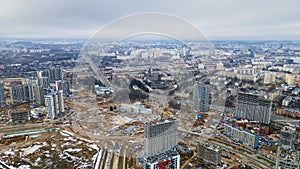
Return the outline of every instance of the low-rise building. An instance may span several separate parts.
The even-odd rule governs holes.
[[[224,130],[225,134],[226,134],[234,139],[250,146],[254,148],[257,148],[259,145],[259,134],[257,133],[252,132],[245,130],[239,128],[230,124],[225,123],[224,126]]]
[[[10,122],[13,123],[22,123],[27,122],[31,120],[30,113],[30,111],[26,110],[13,110],[15,111],[10,111],[9,114]]]

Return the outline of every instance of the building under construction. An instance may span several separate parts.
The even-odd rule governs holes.
[[[247,119],[251,121],[257,121],[261,123],[268,124],[271,122],[272,110],[272,101],[270,100],[265,99],[258,95],[247,93],[238,93],[237,100],[237,109],[235,113],[236,116],[243,119]]]
[[[285,126],[281,131],[280,138],[280,143],[277,151],[276,168],[277,169],[299,169],[299,152],[295,149],[294,144],[294,142],[296,138],[296,129],[292,127]]]
[[[199,144],[198,144],[197,148],[197,152],[199,156],[203,161],[204,162],[208,164],[217,165],[221,164],[221,157],[222,153],[220,148],[217,147],[210,143],[206,142],[205,143]]]
[[[167,167],[175,169],[180,169],[180,156],[176,149],[178,142],[178,124],[176,120],[170,118],[168,119],[162,119],[145,123],[144,134],[146,141],[144,168],[147,169],[168,168]]]

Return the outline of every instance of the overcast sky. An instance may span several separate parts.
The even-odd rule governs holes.
[[[275,39],[300,40],[300,0],[146,0],[77,0],[0,0],[0,38],[88,38],[100,28],[111,21],[130,14],[144,12],[161,12],[171,14],[177,16],[186,20],[195,26],[211,39]]]

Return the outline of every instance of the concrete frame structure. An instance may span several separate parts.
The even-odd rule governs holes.
[[[236,116],[241,118],[246,119],[253,121],[258,121],[261,123],[268,124],[271,122],[272,110],[272,101],[270,100],[265,99],[257,95],[244,93],[238,93],[237,105],[237,109],[235,113]]]
[[[206,142],[205,143],[199,144],[197,148],[197,151],[200,158],[206,163],[211,164],[216,166],[221,164],[221,157],[222,153],[221,149],[217,147],[210,143]]]
[[[300,168],[299,159],[299,152],[295,149],[294,144],[294,143],[296,136],[296,132],[295,128],[286,126],[282,128],[280,136],[280,141],[279,146],[277,150],[276,166],[275,169],[298,169]]]
[[[144,130],[145,141],[146,145],[145,147],[144,168],[147,169],[157,169],[162,166],[167,167],[165,166],[169,166],[175,169],[180,169],[180,156],[176,149],[178,142],[178,124],[176,120],[172,119],[161,119],[159,120],[153,121],[145,123]]]

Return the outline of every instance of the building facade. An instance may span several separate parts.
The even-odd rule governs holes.
[[[216,166],[221,164],[221,157],[222,153],[220,148],[217,147],[210,143],[206,142],[205,143],[199,144],[198,143],[197,150],[198,154],[201,159],[206,163],[211,164]]]
[[[204,84],[195,84],[194,87],[193,96],[194,106],[194,110],[200,112],[207,112],[209,109],[209,86],[210,85],[202,83]]]
[[[45,103],[47,115],[48,118],[54,119],[58,117],[63,111],[64,113],[64,103],[62,91],[55,91],[45,96]]]
[[[241,118],[246,119],[253,121],[257,121],[261,123],[268,124],[271,122],[272,110],[272,101],[270,100],[265,99],[257,95],[244,93],[238,93],[237,102],[237,108],[235,114],[236,116]]]
[[[6,106],[6,99],[4,89],[4,84],[0,82],[0,108],[1,108]]]
[[[294,142],[296,138],[296,130],[294,127],[286,126],[281,130],[280,139],[280,141],[279,146],[277,150],[276,167],[276,169],[298,169],[300,168],[299,159],[299,152],[295,149]]]
[[[174,169],[180,169],[180,156],[176,149],[178,142],[178,124],[176,120],[172,119],[162,119],[160,120],[153,121],[146,123],[145,122],[144,131],[145,140],[146,144],[145,148],[144,169],[154,169],[170,167]]]
[[[14,103],[26,102],[33,101],[33,94],[32,89],[30,85],[26,85],[18,84],[20,85],[15,85],[10,87],[10,95],[11,99],[13,102]]]
[[[229,136],[236,140],[248,145],[254,148],[257,148],[259,145],[259,134],[255,133],[252,133],[248,131],[239,129],[239,128],[234,126],[230,124],[226,124],[225,122],[224,127],[224,133]]]

